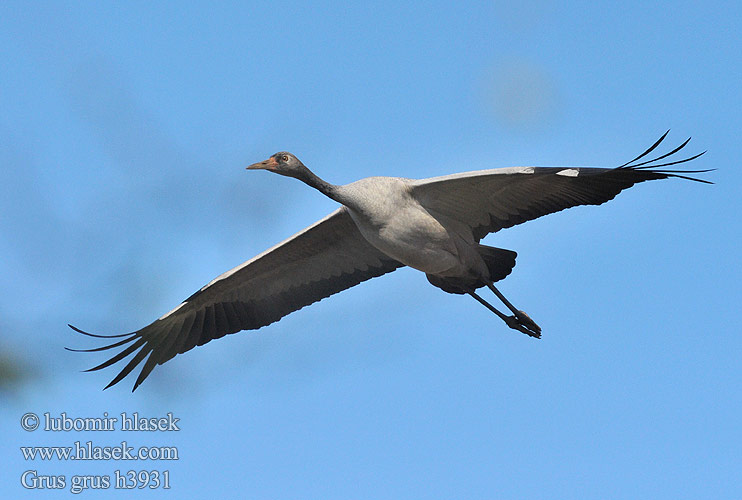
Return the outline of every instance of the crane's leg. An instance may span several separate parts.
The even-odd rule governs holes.
[[[524,313],[520,312],[522,316],[518,316],[519,312],[515,311],[513,316],[508,316],[506,315],[490,304],[473,291],[466,292],[467,293],[504,321],[510,328],[517,330],[525,334],[533,337],[540,338],[541,329]]]
[[[516,309],[498,289],[491,283],[487,283],[488,288],[497,296],[514,315],[518,322],[533,332],[539,334],[535,336],[540,337],[541,329],[524,311]]]

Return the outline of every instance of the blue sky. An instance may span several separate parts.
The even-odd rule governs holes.
[[[0,189],[0,268],[6,287],[0,303],[4,445],[3,497],[38,498],[39,492],[21,488],[20,477],[26,469],[49,475],[106,474],[133,469],[170,470],[171,491],[150,491],[152,498],[428,498],[732,498],[741,495],[742,444],[738,312],[740,297],[739,157],[742,10],[737,2],[573,2],[568,6],[543,2],[379,2],[364,5],[322,2],[59,3],[6,1],[1,4],[0,153],[4,176]],[[571,209],[488,237],[484,242],[518,251],[518,265],[500,289],[545,329],[540,342],[516,333],[472,300],[435,290],[418,271],[403,269],[318,303],[257,332],[233,335],[189,352],[158,368],[137,393],[130,393],[132,379],[102,393],[113,371],[80,374],[103,357],[65,352],[62,348],[94,346],[65,327],[68,322],[97,333],[135,331],[170,309],[206,282],[329,213],[336,205],[297,181],[261,172],[245,172],[243,166],[288,149],[329,182],[343,183],[371,175],[429,176],[514,165],[615,166],[637,155],[669,127],[672,146],[692,135],[689,152],[710,151],[692,166],[719,169],[708,175],[714,186],[673,180],[638,185],[604,206]],[[25,412],[91,417],[135,412],[151,417],[174,413],[182,430],[171,433],[28,433],[18,423]],[[76,441],[112,446],[124,439],[135,445],[177,445],[179,461],[149,463],[24,461],[19,446],[67,446]],[[103,495],[128,498],[136,492],[110,489]],[[68,489],[40,493],[51,498],[71,496]]]

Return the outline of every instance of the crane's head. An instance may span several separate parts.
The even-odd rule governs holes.
[[[278,152],[266,160],[248,166],[247,169],[263,169],[283,175],[293,177],[300,177],[307,169],[297,157],[291,153],[287,152]]]

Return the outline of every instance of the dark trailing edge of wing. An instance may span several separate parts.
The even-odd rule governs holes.
[[[504,217],[491,214],[487,223],[473,227],[473,235],[479,240],[490,233],[514,226],[539,217],[579,205],[600,205],[612,199],[620,192],[638,183],[651,180],[665,179],[672,177],[709,184],[714,182],[685,175],[710,172],[716,169],[688,170],[670,170],[662,168],[691,161],[707,153],[705,151],[686,158],[662,163],[656,163],[669,158],[680,151],[690,142],[690,138],[669,152],[648,160],[637,163],[657,148],[668,135],[669,129],[646,150],[632,160],[614,168],[575,167],[566,169],[562,167],[535,167],[535,170],[543,174],[558,174],[533,177],[526,175],[519,177],[520,182],[513,182],[507,189],[507,194],[515,203]],[[576,176],[558,175],[567,170],[577,170]],[[518,200],[527,200],[518,206]]]
[[[214,339],[243,330],[254,330],[275,322],[288,314],[361,282],[388,273],[403,265],[392,259],[383,259],[380,266],[370,266],[366,269],[345,273],[319,281],[304,284],[270,297],[265,297],[248,302],[219,302],[207,305],[196,311],[188,311],[182,314],[175,313],[159,319],[138,331],[116,335],[103,335],[86,332],[72,325],[67,325],[78,333],[91,337],[107,339],[123,339],[101,347],[86,349],[64,348],[74,352],[97,352],[127,346],[108,360],[84,371],[89,372],[104,369],[135,353],[125,366],[104,389],[117,384],[147,358],[134,384],[132,392],[144,381],[156,365],[164,363],[175,356]],[[184,302],[185,306],[193,298],[199,296],[199,291]]]

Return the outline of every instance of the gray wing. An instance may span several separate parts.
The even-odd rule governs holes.
[[[111,358],[88,371],[98,370],[109,366],[132,354],[137,353],[106,388],[116,384],[147,358],[134,386],[134,391],[149,374],[155,366],[210,340],[243,330],[257,329],[274,322],[292,312],[371,278],[385,274],[403,266],[368,243],[362,236],[345,208],[341,207],[323,219],[263,253],[216,278],[171,311],[144,328],[128,334],[108,336],[87,333],[70,325],[74,330],[90,336],[106,338],[123,337],[123,339],[110,345],[82,351],[93,352],[122,347],[121,351]]]
[[[710,170],[680,171],[658,169],[667,166],[692,160],[704,153],[685,159],[662,164],[656,162],[679,152],[689,140],[669,153],[642,163],[636,162],[656,148],[665,137],[666,133],[655,144],[632,161],[617,168],[517,167],[468,172],[413,181],[410,186],[413,195],[426,209],[455,219],[469,226],[477,242],[487,234],[578,205],[599,205],[612,199],[620,192],[640,182],[671,177],[677,177],[707,183],[710,182],[678,174],[706,172]]]

